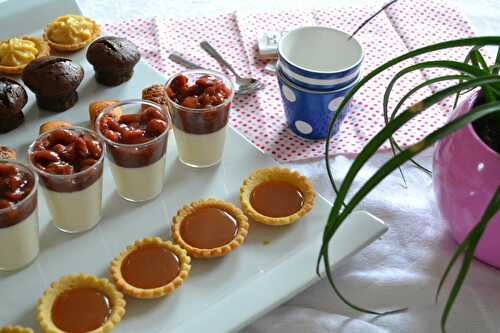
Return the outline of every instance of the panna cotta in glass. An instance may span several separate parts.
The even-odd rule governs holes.
[[[168,141],[168,134],[171,122],[170,117],[164,106],[146,100],[128,100],[109,107],[100,114],[96,121],[96,128],[100,137],[107,143],[107,154],[117,191],[121,197],[129,201],[138,202],[149,200],[161,194],[165,178],[166,153]],[[117,112],[112,112],[116,109],[121,109],[121,115],[117,116]]]
[[[30,169],[17,161],[7,160],[0,160],[0,270],[16,270],[26,266],[34,260],[37,256],[39,251],[37,197],[37,178],[35,173]]]
[[[226,129],[229,117],[229,111],[234,94],[234,90],[230,79],[223,74],[207,70],[191,70],[182,72],[174,76],[166,83],[165,91],[172,120],[172,125],[176,141],[179,158],[182,163],[192,167],[209,167],[219,163],[223,155]]]
[[[104,144],[93,131],[79,127],[59,128],[42,134],[30,146],[28,154],[29,160],[38,174],[45,198],[55,226],[62,231],[70,233],[78,233],[92,229],[101,220],[102,208],[102,183],[104,151]]]

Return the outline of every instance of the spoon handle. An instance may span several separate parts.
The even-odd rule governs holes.
[[[202,41],[200,44],[201,48],[204,50],[211,56],[216,60],[225,66],[235,75],[238,80],[240,77],[236,71],[234,69],[219,53],[214,47],[212,47],[208,41]]]
[[[169,59],[190,69],[203,69],[202,67],[186,59],[182,56],[179,54],[175,53],[171,53],[168,57]]]

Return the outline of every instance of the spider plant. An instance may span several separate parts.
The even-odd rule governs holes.
[[[383,111],[386,124],[364,147],[356,157],[340,185],[335,184],[330,163],[330,140],[326,140],[325,157],[328,176],[336,196],[324,229],[323,240],[317,263],[317,274],[323,262],[329,283],[339,298],[348,305],[359,311],[378,315],[392,313],[396,311],[380,313],[351,303],[338,289],[330,269],[330,260],[328,249],[330,241],[341,225],[368,193],[372,190],[387,176],[407,162],[411,162],[426,172],[431,172],[414,160],[415,156],[438,141],[472,122],[474,127],[484,142],[494,149],[497,143],[500,126],[500,78],[498,74],[500,66],[500,36],[461,39],[443,42],[414,50],[384,63],[363,78],[344,99],[338,110],[343,109],[351,98],[367,83],[386,70],[408,59],[435,51],[458,47],[471,47],[470,51],[463,62],[447,60],[426,61],[406,67],[398,72],[390,82],[383,97]],[[401,147],[393,138],[394,133],[409,121],[445,98],[455,95],[455,105],[459,95],[477,88],[481,89],[483,97],[470,111],[435,130],[418,142],[405,148]],[[480,220],[457,248],[445,270],[436,292],[436,302],[445,281],[459,258],[463,256],[460,268],[450,291],[441,316],[441,331],[446,332],[446,322],[470,268],[476,248],[488,224],[500,209],[500,184],[499,184]],[[456,73],[429,79],[409,90],[399,101],[395,108],[390,113],[388,102],[393,88],[400,78],[410,72],[434,68],[452,69]],[[355,178],[360,170],[386,141],[390,142],[393,156],[381,167],[354,193],[347,197]],[[404,103],[418,91],[438,82],[448,82],[449,86],[436,92],[403,110]],[[479,49],[488,45],[499,47],[494,66],[488,66]],[[339,114],[335,114],[329,126],[329,138]]]

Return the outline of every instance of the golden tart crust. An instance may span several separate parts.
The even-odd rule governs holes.
[[[249,227],[248,219],[239,208],[230,203],[220,200],[211,198],[209,199],[196,201],[181,208],[173,218],[172,223],[172,236],[175,242],[187,251],[190,256],[198,258],[210,258],[223,256],[234,250],[243,244],[248,233]],[[183,219],[193,213],[198,209],[204,207],[211,207],[223,210],[230,214],[238,223],[238,230],[233,240],[222,246],[209,249],[203,249],[192,246],[182,239],[180,230]]]
[[[277,226],[292,224],[309,212],[314,207],[315,193],[312,186],[307,178],[294,171],[285,168],[275,167],[256,169],[252,174],[245,179],[240,189],[240,203],[245,214],[255,221],[268,225]],[[252,206],[250,202],[250,196],[254,188],[260,184],[268,181],[282,181],[287,182],[297,187],[302,192],[304,199],[304,203],[301,209],[292,215],[283,217],[272,217],[266,216],[256,211]]]
[[[88,333],[105,333],[111,331],[114,326],[120,322],[125,313],[125,307],[126,303],[123,296],[109,280],[88,275],[81,274],[79,275],[68,275],[63,277],[58,281],[51,284],[50,288],[47,289],[39,300],[37,308],[37,320],[44,333],[65,333],[53,324],[51,312],[53,305],[57,297],[64,291],[74,289],[87,287],[96,289],[105,294],[110,301],[112,307],[111,314],[105,323],[100,327]]]
[[[0,327],[0,333],[34,333],[33,329],[19,326],[12,326],[8,325],[10,326],[4,326]]]
[[[110,272],[115,283],[119,290],[129,296],[142,299],[149,299],[162,297],[168,295],[181,286],[188,276],[191,269],[191,260],[186,251],[179,246],[169,241],[163,241],[158,237],[154,237],[136,241],[116,257],[115,257],[110,266]],[[179,274],[174,280],[163,286],[152,289],[144,289],[136,287],[128,283],[123,277],[121,269],[124,259],[131,253],[143,247],[153,245],[166,248],[172,252],[178,257],[180,266]]]
[[[51,48],[63,52],[69,52],[76,51],[83,48],[95,39],[101,34],[101,30],[98,24],[93,20],[85,16],[73,15],[65,15],[57,18],[45,28],[43,37]],[[53,40],[53,33],[62,34],[61,38],[67,40],[64,42]]]
[[[27,36],[21,37],[16,37],[0,42],[0,44],[7,43],[11,40],[14,39],[29,41],[33,43],[37,53],[33,55],[33,52],[29,52],[34,58],[24,62],[24,61],[12,66],[10,65],[0,65],[0,73],[12,75],[13,74],[21,74],[26,66],[33,60],[43,56],[48,56],[50,53],[50,49],[48,43],[44,40],[40,38],[33,37]],[[30,48],[27,46],[19,46],[15,49],[20,51],[24,48]],[[28,49],[24,51],[29,51]]]

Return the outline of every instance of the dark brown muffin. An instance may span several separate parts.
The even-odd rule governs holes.
[[[24,87],[14,80],[4,77],[0,77],[0,133],[4,133],[18,127],[24,120],[24,116],[22,110],[22,108],[27,104],[28,97]]]
[[[76,91],[82,80],[84,75],[84,71],[82,67],[69,59],[55,56],[46,56],[34,60],[24,69],[22,78],[27,87],[35,93],[39,107],[47,110],[61,112],[70,108],[78,101],[78,95]]]
[[[127,81],[131,78],[134,72],[134,67],[139,61],[141,56],[137,46],[127,39],[123,38],[109,36],[99,38],[92,42],[88,48],[86,56],[89,63],[93,65],[97,82],[109,86],[115,86]]]

